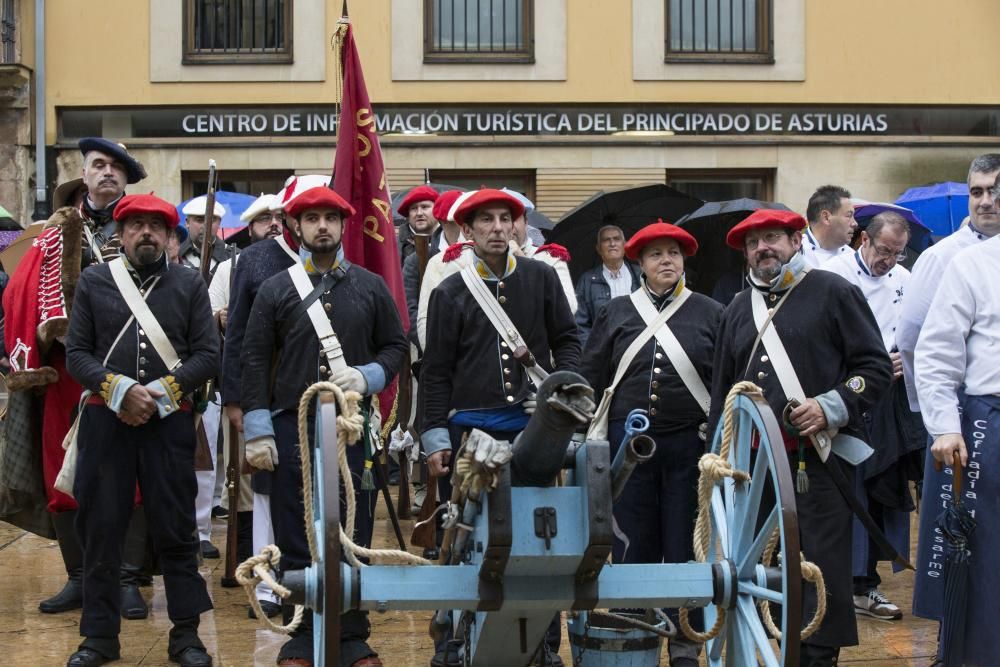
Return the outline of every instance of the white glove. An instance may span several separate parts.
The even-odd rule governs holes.
[[[278,455],[276,447],[275,440],[272,436],[262,436],[246,442],[245,449],[245,456],[247,463],[256,468],[262,470],[273,471],[278,463]]]
[[[332,376],[331,381],[337,385],[344,391],[353,391],[357,392],[363,396],[367,393],[367,382],[361,372],[357,369],[353,367],[348,367],[338,371]]]
[[[469,456],[473,456],[476,466],[488,470],[494,470],[501,467],[512,459],[512,446],[510,442],[503,440],[498,441],[478,429],[473,429],[466,440],[465,449]]]
[[[525,413],[530,416],[533,415],[536,410],[537,406],[537,394],[533,392],[528,395],[524,402],[523,400],[522,407]]]

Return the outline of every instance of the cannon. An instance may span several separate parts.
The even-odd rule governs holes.
[[[703,562],[671,564],[609,564],[612,543],[612,487],[621,487],[623,462],[613,466],[607,441],[570,442],[574,429],[585,416],[589,387],[574,373],[556,372],[541,383],[537,411],[513,447],[511,462],[496,470],[495,487],[468,497],[455,509],[463,537],[451,542],[450,564],[351,566],[341,560],[336,405],[328,395],[320,398],[313,455],[313,492],[317,513],[313,527],[320,554],[318,560],[303,571],[283,572],[283,583],[291,592],[291,600],[314,610],[315,665],[339,666],[339,614],[354,609],[382,612],[390,610],[433,611],[436,621],[451,623],[455,638],[464,640],[461,655],[466,665],[489,667],[529,664],[554,613],[613,608],[704,608],[705,627],[719,626],[705,648],[708,664],[737,666],[798,664],[802,616],[802,580],[793,484],[778,424],[759,392],[733,393],[726,404],[733,434],[727,446],[720,423],[711,447],[735,472],[706,487],[705,518],[710,528]],[[648,442],[639,441],[631,465],[649,455]],[[565,480],[561,486],[551,484],[562,468]],[[761,619],[770,616],[769,631]]]

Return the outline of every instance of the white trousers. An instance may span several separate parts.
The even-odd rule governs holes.
[[[274,534],[271,520],[270,499],[269,495],[253,493],[253,529],[252,546],[254,555],[259,554],[264,547],[274,543]],[[262,582],[256,586],[257,600],[274,602],[280,604],[280,600],[266,583]]]
[[[196,471],[198,491],[195,502],[195,508],[196,522],[200,541],[210,541],[212,524],[211,512],[214,502],[216,483],[216,470],[213,466],[213,470],[201,471]],[[215,461],[218,451],[218,435],[221,412],[220,405],[216,402],[209,402],[202,419],[210,451]]]

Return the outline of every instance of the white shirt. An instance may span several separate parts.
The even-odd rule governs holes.
[[[897,265],[883,276],[874,276],[864,260],[859,249],[852,253],[842,253],[824,263],[820,268],[837,274],[861,289],[878,324],[887,353],[891,352],[896,343],[896,331],[901,312],[904,289],[910,277],[910,272],[904,267]]]
[[[521,247],[521,251],[524,256],[543,262],[555,270],[571,310],[575,315],[578,305],[575,290],[567,263],[562,258],[554,256],[546,250],[540,252],[538,248],[529,237]]]
[[[919,412],[919,406],[915,398],[917,394],[914,382],[914,353],[919,335],[940,282],[944,276],[953,258],[958,252],[987,238],[969,227],[965,226],[924,251],[913,266],[912,277],[908,285],[896,334],[896,344],[902,358],[905,382],[911,410]]]
[[[997,355],[1000,350],[1000,238],[992,238],[988,242],[974,244],[955,255],[935,295],[917,343],[915,377],[924,424],[931,435],[938,436],[947,433],[962,433],[957,390],[963,386],[968,395],[1000,395],[1000,362]]]
[[[602,273],[610,288],[611,292],[611,298],[630,295],[632,291],[632,274],[628,267],[623,263],[620,267],[617,272],[613,272],[607,265],[602,264]]]
[[[209,286],[209,294],[212,311],[214,315],[224,308],[228,306],[230,291],[230,278],[232,267],[232,263],[230,259],[226,259],[219,264],[213,276]]]
[[[431,292],[448,276],[459,272],[471,263],[474,253],[471,245],[464,247],[459,257],[449,262],[443,262],[444,253],[440,252],[430,257],[425,268],[419,292],[417,322],[417,336],[421,348],[426,348],[426,325]]]
[[[849,254],[853,251],[847,244],[833,250],[827,250],[822,247],[816,237],[812,234],[811,229],[806,227],[803,237],[801,251],[808,267],[813,268],[818,268],[831,259],[842,254]]]

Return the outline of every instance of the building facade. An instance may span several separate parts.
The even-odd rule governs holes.
[[[969,0],[960,13],[933,0],[604,0],[355,0],[349,10],[379,128],[392,191],[429,180],[463,185],[504,184],[523,191],[553,220],[598,190],[662,181],[708,200],[746,196],[779,201],[800,212],[816,186],[835,182],[868,200],[892,200],[908,187],[940,180],[964,180],[969,161],[977,153],[1000,150],[1000,89],[992,84],[992,45],[1000,11],[995,0]],[[4,126],[0,192],[4,206],[30,215],[35,199],[32,166],[37,127],[30,112],[35,86],[43,85],[47,190],[79,173],[78,137],[99,134],[125,143],[150,172],[139,188],[178,202],[203,190],[208,159],[218,162],[223,188],[253,193],[276,190],[290,173],[329,173],[336,141],[337,68],[331,46],[342,3],[322,0],[0,0],[15,18],[15,56],[0,68],[0,112],[17,126]],[[34,9],[44,5],[44,80],[35,71]]]

